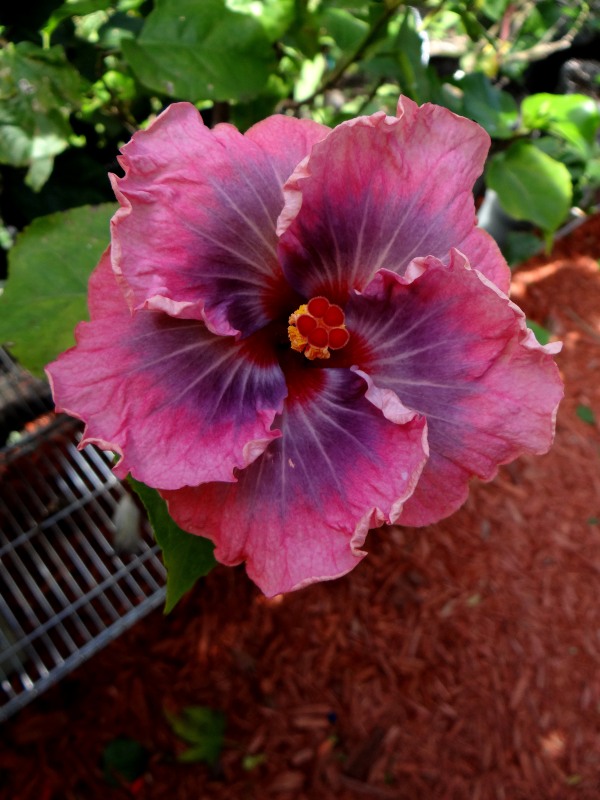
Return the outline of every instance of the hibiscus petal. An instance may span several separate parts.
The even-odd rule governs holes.
[[[113,266],[120,279],[132,308],[159,309],[173,316],[203,320],[214,333],[249,335],[296,302],[277,262],[275,223],[283,205],[282,170],[293,167],[328,130],[322,126],[298,120],[267,121],[251,129],[250,136],[243,136],[232,125],[219,125],[212,131],[205,127],[198,111],[191,104],[181,103],[170,105],[147,130],[138,132],[123,149],[124,178],[113,177],[113,186],[121,207],[112,220]],[[285,132],[285,137],[276,148],[276,134]]]
[[[129,319],[131,314],[116,283],[115,275],[112,270],[111,251],[110,245],[103,253],[97,266],[92,273],[88,282],[88,308],[91,320],[116,315]]]
[[[470,265],[481,273],[499,288],[504,294],[509,294],[511,277],[510,269],[499,248],[492,236],[482,229],[476,227],[457,245],[457,249],[465,255]]]
[[[172,489],[205,481],[234,481],[233,469],[248,466],[280,432],[270,429],[276,414],[280,412],[286,392],[284,376],[261,332],[237,343],[232,337],[215,337],[200,321],[176,319],[157,311],[140,311],[132,316],[118,292],[106,253],[90,282],[90,303],[92,322],[79,324],[76,334],[78,344],[47,368],[57,408],[87,422],[81,446],[91,442],[122,456],[114,472],[121,478],[129,473],[151,486]]]
[[[426,105],[420,108],[410,100],[402,97],[397,118],[387,116],[382,112],[341,124],[313,148],[309,157],[298,166],[284,187],[286,203],[278,222],[280,249],[284,272],[295,289],[305,298],[323,294],[333,302],[344,303],[350,290],[364,288],[378,269],[385,268],[402,275],[413,258],[430,255],[445,258],[452,247],[460,247],[465,239],[468,250],[476,221],[472,187],[483,166],[489,145],[489,137],[480,126],[441,107]],[[487,273],[486,264],[477,264]]]
[[[539,346],[527,330],[522,312],[487,279],[468,266],[456,251],[447,267],[435,258],[422,259],[422,274],[410,282],[390,272],[380,272],[361,296],[352,297],[346,308],[347,323],[352,336],[348,357],[369,375],[377,391],[394,391],[404,405],[427,416],[430,457],[413,496],[407,501],[399,523],[418,526],[432,523],[454,512],[467,498],[469,477],[476,476],[488,481],[496,474],[498,465],[510,461],[525,452],[545,453],[552,442],[556,409],[562,394],[562,383],[551,355],[558,347]]]
[[[246,131],[245,137],[253,141],[268,155],[272,168],[276,173],[278,184],[281,188],[297,166],[311,151],[314,144],[324,138],[331,131],[328,127],[310,120],[300,120],[296,118],[278,114],[269,117],[257,123]],[[283,195],[281,201],[283,205]]]
[[[176,522],[186,530],[211,538],[216,544],[215,557],[224,564],[232,565],[246,560],[248,574],[268,596],[292,590],[313,582],[335,578],[351,570],[365,554],[361,549],[369,529],[397,517],[405,500],[412,493],[426,457],[425,421],[411,413],[400,425],[387,419],[365,398],[366,383],[348,370],[303,368],[287,379],[290,391],[281,420],[277,423],[283,433],[256,462],[239,475],[238,484],[213,484],[162,493]]]

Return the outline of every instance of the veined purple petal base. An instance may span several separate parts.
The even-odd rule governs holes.
[[[329,129],[312,121],[273,117],[254,126],[245,136],[230,124],[220,124],[211,130],[204,126],[200,114],[190,103],[177,103],[168,107],[147,130],[138,132],[124,148],[120,161],[126,173],[121,179],[113,175],[113,188],[122,207],[112,220],[113,263],[131,307],[160,310],[173,316],[203,320],[214,333],[250,335],[280,314],[287,303],[293,305],[297,297],[286,282],[277,258],[275,223],[283,205],[282,184],[296,164]],[[285,134],[285,145],[276,146],[276,135]]]
[[[246,468],[280,433],[271,427],[276,414],[281,411],[286,391],[284,376],[271,349],[263,347],[261,332],[237,343],[232,337],[215,337],[200,321],[176,319],[157,311],[141,311],[131,316],[123,299],[119,295],[106,253],[90,281],[92,322],[79,324],[76,332],[77,344],[47,368],[58,409],[87,421],[82,444],[93,443],[121,454],[115,473],[124,478],[128,474],[154,487],[173,488],[213,480],[232,481],[234,468]]]
[[[556,410],[564,390],[552,356],[557,346],[539,346],[528,330],[522,313],[498,288],[470,267],[456,250],[447,267],[435,257],[421,260],[422,273],[412,281],[382,270],[363,293],[351,298],[346,310],[360,369],[370,377],[375,390],[395,393],[404,407],[415,410],[427,417],[430,457],[414,494],[405,504],[399,523],[409,525],[428,525],[454,512],[467,498],[469,480],[473,475],[488,481],[496,474],[498,466],[526,452],[545,453],[552,442]]]
[[[381,112],[341,124],[313,147],[310,156],[300,163],[283,188],[287,202],[278,220],[281,259],[286,277],[298,292],[305,296],[326,295],[331,301],[345,304],[351,290],[362,291],[379,269],[388,269],[402,276],[413,258],[432,255],[445,260],[453,246],[463,250],[486,275],[504,290],[508,289],[509,270],[493,240],[482,231],[476,231],[472,187],[483,167],[490,139],[480,126],[443,108],[427,104],[419,108],[413,102],[402,97],[396,119]]]
[[[425,419],[410,415],[403,425],[389,421],[365,397],[366,383],[348,370],[302,368],[293,376],[287,375],[290,392],[283,415],[276,423],[283,433],[255,463],[238,475],[238,484],[212,484],[162,493],[176,522],[184,529],[211,538],[216,544],[215,557],[224,564],[232,565],[246,560],[247,572],[267,596],[289,591],[313,582],[335,578],[351,570],[366,553],[361,549],[369,529],[397,519],[405,500],[413,491],[426,459]]]

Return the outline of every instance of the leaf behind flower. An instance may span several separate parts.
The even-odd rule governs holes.
[[[159,0],[148,16],[138,40],[123,40],[122,46],[125,57],[138,78],[144,85],[169,97],[196,102],[208,99],[217,100],[249,99],[262,92],[276,63],[272,45],[260,21],[250,14],[237,13],[228,9],[223,0],[203,0],[202,4],[194,0]]]
[[[185,532],[173,521],[168,512],[166,502],[162,499],[157,491],[134,479],[130,475],[129,482],[144,504],[157,541],[162,551],[164,563],[167,569],[167,590],[165,608],[165,613],[169,613],[185,593],[190,590],[199,578],[207,574],[217,564],[213,555],[214,545],[208,540],[199,536]]]
[[[116,204],[106,203],[96,206],[84,206],[37,218],[20,234],[15,245],[9,253],[9,277],[3,294],[0,298],[0,343],[9,344],[13,353],[20,363],[35,375],[42,376],[44,366],[74,344],[73,329],[78,322],[87,318],[87,285],[90,274],[97,263],[109,240],[109,221],[116,209]]]

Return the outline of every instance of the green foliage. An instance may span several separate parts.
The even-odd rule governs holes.
[[[511,0],[480,0],[479,6],[483,15],[493,22],[498,22],[504,14],[508,5]]]
[[[588,405],[579,404],[576,409],[577,416],[583,421],[590,425],[595,425],[596,421],[595,415],[593,411]]]
[[[126,737],[118,737],[107,744],[102,754],[101,763],[104,778],[110,786],[116,787],[125,784],[131,783],[145,772],[148,764],[149,755],[145,748],[138,742]]]
[[[167,718],[175,734],[192,746],[178,755],[178,760],[186,763],[203,762],[213,766],[218,761],[223,745],[226,722],[225,717],[221,712],[203,706],[191,706],[184,708],[180,716],[166,712]]]
[[[0,51],[0,162],[14,166],[28,166],[25,182],[35,190],[39,190],[47,180],[52,170],[54,157],[76,142],[69,120],[70,113],[78,106],[80,97],[85,84],[78,72],[68,63],[61,47],[44,50],[28,42],[20,42],[16,44],[10,43]]]
[[[312,59],[308,59],[304,60],[300,69],[294,88],[294,99],[301,103],[317,91],[327,67],[327,63],[325,58],[322,54],[318,54]]]
[[[267,762],[267,756],[263,753],[256,754],[246,754],[242,760],[242,768],[246,771],[251,771],[255,769],[263,764]]]
[[[83,16],[107,9],[111,6],[111,0],[70,0],[54,10],[41,30],[45,37],[49,39],[60,23],[64,20],[69,19],[75,16]]]
[[[527,320],[527,326],[532,330],[535,335],[537,340],[541,345],[545,345],[549,343],[551,337],[551,333],[547,329],[531,320]]]
[[[459,108],[454,108],[455,111],[474,120],[484,127],[491,136],[498,139],[509,139],[513,137],[518,127],[518,118],[519,114],[516,102],[510,94],[495,87],[487,76],[480,72],[466,75],[457,82],[458,87],[462,90],[462,102]]]
[[[395,0],[158,0],[153,4],[139,0],[69,0],[53,9],[30,40],[8,41],[0,55],[0,163],[27,169],[25,183],[37,191],[48,181],[52,186],[39,202],[18,205],[30,218],[73,203],[70,199],[80,177],[75,173],[52,185],[54,159],[77,146],[85,149],[84,157],[104,166],[120,144],[172,99],[189,100],[208,110],[214,102],[227,106],[218,110],[244,129],[281,107],[291,109],[332,125],[357,114],[393,108],[383,87],[393,86],[419,102],[438,102],[477,121],[497,140],[542,133],[546,136],[532,142],[568,166],[578,203],[591,204],[600,181],[599,157],[593,134],[598,129],[598,112],[590,99],[580,96],[540,95],[525,99],[520,116],[512,95],[498,86],[498,78],[519,78],[532,50],[585,24],[585,3],[572,9],[544,0],[525,12],[522,2],[510,3],[506,0],[430,0],[417,9]],[[460,42],[457,58],[466,76],[439,74],[428,59],[428,51],[446,40]],[[549,153],[548,136],[560,143],[556,152]],[[336,94],[328,94],[331,89],[343,91],[343,105]],[[44,12],[34,15],[38,26]]]
[[[542,250],[543,244],[538,236],[528,231],[510,231],[506,237],[506,241],[502,249],[504,256],[511,267],[515,266],[525,261],[532,256]]]
[[[142,83],[151,89],[170,98],[185,99],[193,101],[247,99],[260,93],[275,67],[275,59],[269,39],[261,22],[251,14],[231,11],[226,7],[225,0],[203,0],[202,4],[194,0],[157,0],[155,8],[148,16],[140,35],[136,40],[124,40],[122,44],[124,54],[133,70]]]
[[[369,26],[368,22],[356,16],[349,11],[342,8],[325,8],[318,18],[334,44],[343,52],[354,51],[369,32]]]
[[[24,366],[37,375],[43,375],[43,367],[74,343],[73,330],[76,324],[87,316],[87,283],[90,274],[108,243],[110,218],[116,209],[114,203],[97,206],[86,206],[36,219],[18,238],[16,244],[9,254],[10,279],[0,300],[0,342],[9,343],[14,354]]]
[[[592,155],[600,122],[600,112],[595,101],[591,98],[584,95],[558,95],[544,93],[528,96],[523,102],[521,108],[523,126],[529,129],[547,131],[571,144],[583,159]]]
[[[506,212],[516,219],[532,221],[548,234],[553,233],[565,218],[571,205],[572,197],[572,185],[569,173],[565,166],[541,151],[532,144],[524,141],[516,141],[511,144],[508,149],[496,154],[489,160],[486,173],[487,184],[497,193],[501,204]]]
[[[225,4],[228,9],[255,17],[262,27],[270,42],[275,42],[285,35],[295,19],[295,0],[226,0]]]
[[[430,82],[427,69],[427,59],[424,47],[425,40],[419,31],[420,17],[413,8],[409,7],[405,11],[395,42],[395,56],[398,67],[398,77],[402,92],[417,102],[422,103],[429,99],[431,93]]]
[[[207,574],[216,564],[213,554],[214,545],[206,539],[186,532],[179,528],[169,515],[166,504],[157,491],[130,477],[129,482],[144,504],[157,541],[162,551],[164,563],[167,569],[167,589],[165,613],[169,613],[185,593],[190,590],[199,578]]]

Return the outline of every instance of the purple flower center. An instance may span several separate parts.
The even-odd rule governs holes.
[[[327,359],[331,356],[329,351],[342,349],[349,341],[350,335],[345,325],[345,313],[339,305],[331,304],[328,299],[322,296],[313,297],[307,304],[302,304],[289,318],[288,334],[292,349],[302,353],[310,360],[318,359]]]

